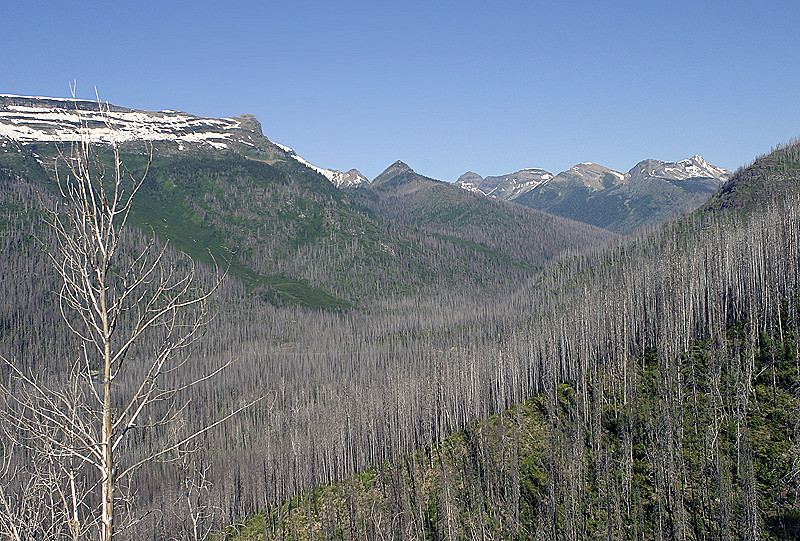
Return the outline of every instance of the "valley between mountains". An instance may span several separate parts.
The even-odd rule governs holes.
[[[288,147],[271,141],[252,114],[214,120],[176,111],[144,111],[71,99],[0,95],[0,352],[3,381],[0,486],[0,534],[18,539],[93,537],[102,522],[96,489],[104,479],[80,457],[94,453],[95,426],[80,434],[56,428],[47,412],[67,405],[75,416],[95,414],[103,375],[75,329],[82,325],[80,307],[64,302],[55,220],[72,212],[65,204],[64,184],[82,142],[91,142],[87,174],[100,190],[117,174],[131,199],[107,290],[127,291],[132,279],[123,271],[156,254],[165,272],[148,274],[140,295],[112,326],[125,336],[157,298],[149,286],[188,273],[201,302],[176,311],[171,323],[146,329],[133,344],[112,341],[126,359],[112,385],[120,397],[158,379],[146,411],[119,433],[114,532],[123,539],[797,539],[800,531],[800,143],[788,143],[731,173],[696,156],[673,162],[645,159],[623,173],[587,161],[557,175],[534,167],[498,177],[466,173],[453,183],[430,179],[399,160],[371,182],[355,169],[344,172],[309,163]],[[174,329],[192,329],[172,366],[150,374],[147,361],[173,339]],[[55,402],[42,403],[26,382],[58,390]],[[110,406],[116,420],[128,413],[121,401]],[[52,449],[71,449],[68,460]]]

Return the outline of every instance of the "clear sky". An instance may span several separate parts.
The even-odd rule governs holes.
[[[95,86],[104,102],[148,110],[175,109],[212,118],[255,113],[270,139],[290,146],[316,166],[345,170],[356,167],[371,180],[398,158],[426,176],[452,181],[469,169],[484,176],[505,174],[530,166],[557,173],[579,162],[592,161],[625,172],[642,159],[676,160],[700,153],[712,164],[734,169],[776,146],[800,135],[800,3],[796,1],[562,1],[341,1],[229,2],[179,1],[93,2],[0,0],[0,93],[68,97],[70,81],[76,80],[78,97],[94,97]]]

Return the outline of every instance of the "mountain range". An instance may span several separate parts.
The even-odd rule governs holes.
[[[516,281],[525,280],[569,247],[600,245],[614,238],[612,233],[577,222],[488,198],[415,174],[404,164],[393,166],[371,184],[355,169],[345,173],[312,165],[287,146],[273,142],[263,135],[261,124],[251,114],[212,120],[177,111],[143,111],[89,101],[0,95],[0,167],[38,181],[56,191],[54,169],[71,142],[82,138],[103,144],[119,143],[125,164],[134,172],[148,170],[146,181],[136,198],[131,221],[200,261],[231,260],[230,273],[270,302],[334,308],[366,303],[395,292],[431,292],[456,283],[474,283],[490,289],[508,287]],[[417,195],[403,198],[406,215],[394,203],[414,191]],[[423,228],[411,219],[429,213]],[[479,270],[487,266],[504,270],[488,274]],[[430,212],[434,206],[438,213],[435,221]]]
[[[501,176],[481,177],[472,171],[461,175],[455,184],[464,189],[578,220],[621,233],[630,233],[642,228],[651,227],[699,207],[731,175],[730,171],[708,164],[701,156],[697,155],[675,162],[667,162],[651,159],[641,161],[624,174],[591,162],[584,162],[556,175],[541,169],[532,168]]]
[[[676,162],[643,160],[624,174],[591,162],[582,163],[556,175],[542,169],[528,168],[507,175],[483,177],[471,171],[461,175],[454,185],[478,194],[515,203],[620,233],[629,233],[658,224],[699,207],[730,175],[729,171],[706,163],[701,156],[696,156]],[[205,151],[231,151],[246,157],[272,162],[290,158],[318,173],[339,189],[369,185],[369,180],[355,168],[345,172],[321,167],[310,163],[288,146],[272,142],[263,135],[261,123],[253,116],[246,114],[220,119],[204,118],[174,110],[146,111],[108,105],[106,117],[100,116],[98,103],[86,100],[0,95],[0,136],[22,144],[66,142],[74,139],[80,133],[96,141],[115,141],[133,148],[145,142],[156,147],[159,156],[190,154]]]
[[[401,161],[397,161],[368,184],[362,184],[345,191],[351,200],[394,223],[430,234],[474,242],[532,268],[542,268],[554,253],[560,253],[576,242],[582,246],[591,246],[594,241],[603,244],[616,236],[600,228],[504,201],[488,198],[462,190],[453,184],[425,177]]]
[[[0,107],[0,344],[2,382],[0,414],[24,388],[12,385],[11,363],[43,385],[57,386],[83,354],[57,292],[64,284],[51,265],[54,234],[47,221],[63,202],[54,171],[64,172],[73,141],[91,137],[99,170],[113,166],[107,142],[118,142],[125,173],[146,178],[134,198],[118,252],[124,264],[154,242],[172,269],[194,269],[200,290],[216,284],[215,261],[229,270],[208,301],[214,317],[168,375],[176,382],[189,381],[143,424],[131,427],[115,455],[135,467],[120,512],[120,539],[178,538],[275,539],[798,539],[800,535],[800,409],[797,340],[800,335],[800,143],[784,146],[732,174],[703,206],[671,223],[647,231],[725,175],[697,157],[675,162],[644,161],[625,174],[586,162],[556,176],[536,168],[486,181],[473,173],[463,179],[491,196],[427,177],[398,160],[370,183],[354,170],[347,173],[318,167],[264,136],[259,121],[249,115],[213,120],[175,111],[148,112],[81,101],[2,95]],[[18,509],[38,509],[46,527],[69,500],[28,481],[62,473],[61,495],[96,487],[97,471],[46,453],[41,463],[30,459],[39,434],[74,441],[72,435],[24,429],[3,421],[0,439],[7,452],[0,470],[0,504],[7,518]],[[116,388],[135,391],[141,360],[165,341],[160,327],[132,346]],[[138,463],[168,441],[210,427],[186,457]],[[63,392],[64,401],[95,399],[93,375]],[[222,413],[266,395],[248,410],[211,429]],[[54,539],[56,527],[30,533],[30,538]],[[76,523],[69,508],[61,537]],[[235,363],[207,380],[201,374]],[[129,313],[149,302],[146,292]],[[85,518],[91,498],[76,512]],[[608,230],[640,233],[627,238]]]

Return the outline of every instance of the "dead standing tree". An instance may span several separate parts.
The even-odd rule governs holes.
[[[182,409],[174,404],[176,394],[218,373],[224,365],[201,377],[175,384],[175,371],[186,362],[185,349],[198,337],[207,316],[207,301],[216,286],[204,291],[196,286],[194,262],[185,258],[180,272],[164,244],[160,246],[154,237],[134,252],[122,245],[134,198],[143,184],[150,164],[136,177],[124,168],[107,106],[98,101],[98,111],[91,120],[101,119],[109,136],[101,148],[91,139],[88,124],[83,119],[69,156],[59,159],[67,174],[56,174],[64,205],[50,213],[49,223],[58,238],[51,256],[63,284],[59,293],[60,308],[65,322],[80,341],[81,356],[73,363],[61,385],[46,384],[4,358],[12,373],[3,415],[12,444],[25,448],[34,461],[45,459],[54,466],[42,481],[48,484],[47,496],[58,507],[43,522],[61,522],[43,526],[72,539],[94,536],[101,541],[109,541],[126,526],[119,523],[120,512],[114,506],[122,500],[117,484],[128,480],[141,465],[184,447],[190,441],[250,405],[240,407],[211,424],[180,439],[134,455],[123,444],[132,431],[169,424]]]

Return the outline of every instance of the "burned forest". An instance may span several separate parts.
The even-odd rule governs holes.
[[[120,178],[124,203],[108,207],[109,194],[88,199],[118,214],[113,259],[106,262],[100,287],[129,310],[106,335],[109,352],[120,351],[124,370],[102,377],[103,342],[81,328],[91,317],[76,296],[65,304],[65,289],[82,279],[65,273],[60,249],[81,221],[52,226],[71,211],[60,179],[71,163],[68,145],[6,141],[0,153],[0,370],[3,394],[0,436],[0,536],[10,539],[470,539],[797,539],[800,529],[800,143],[784,145],[736,172],[702,208],[631,237],[465,191],[394,165],[374,184],[341,190],[264,138],[259,129],[251,145],[179,150],[173,142],[97,144],[87,171],[98,190]],[[55,418],[102,414],[95,403],[103,403],[119,438],[104,443],[96,426],[54,424]],[[118,471],[93,454],[112,445],[118,454]],[[99,486],[124,473],[111,496]],[[168,318],[143,328],[150,309]],[[44,403],[40,389],[55,390]]]

